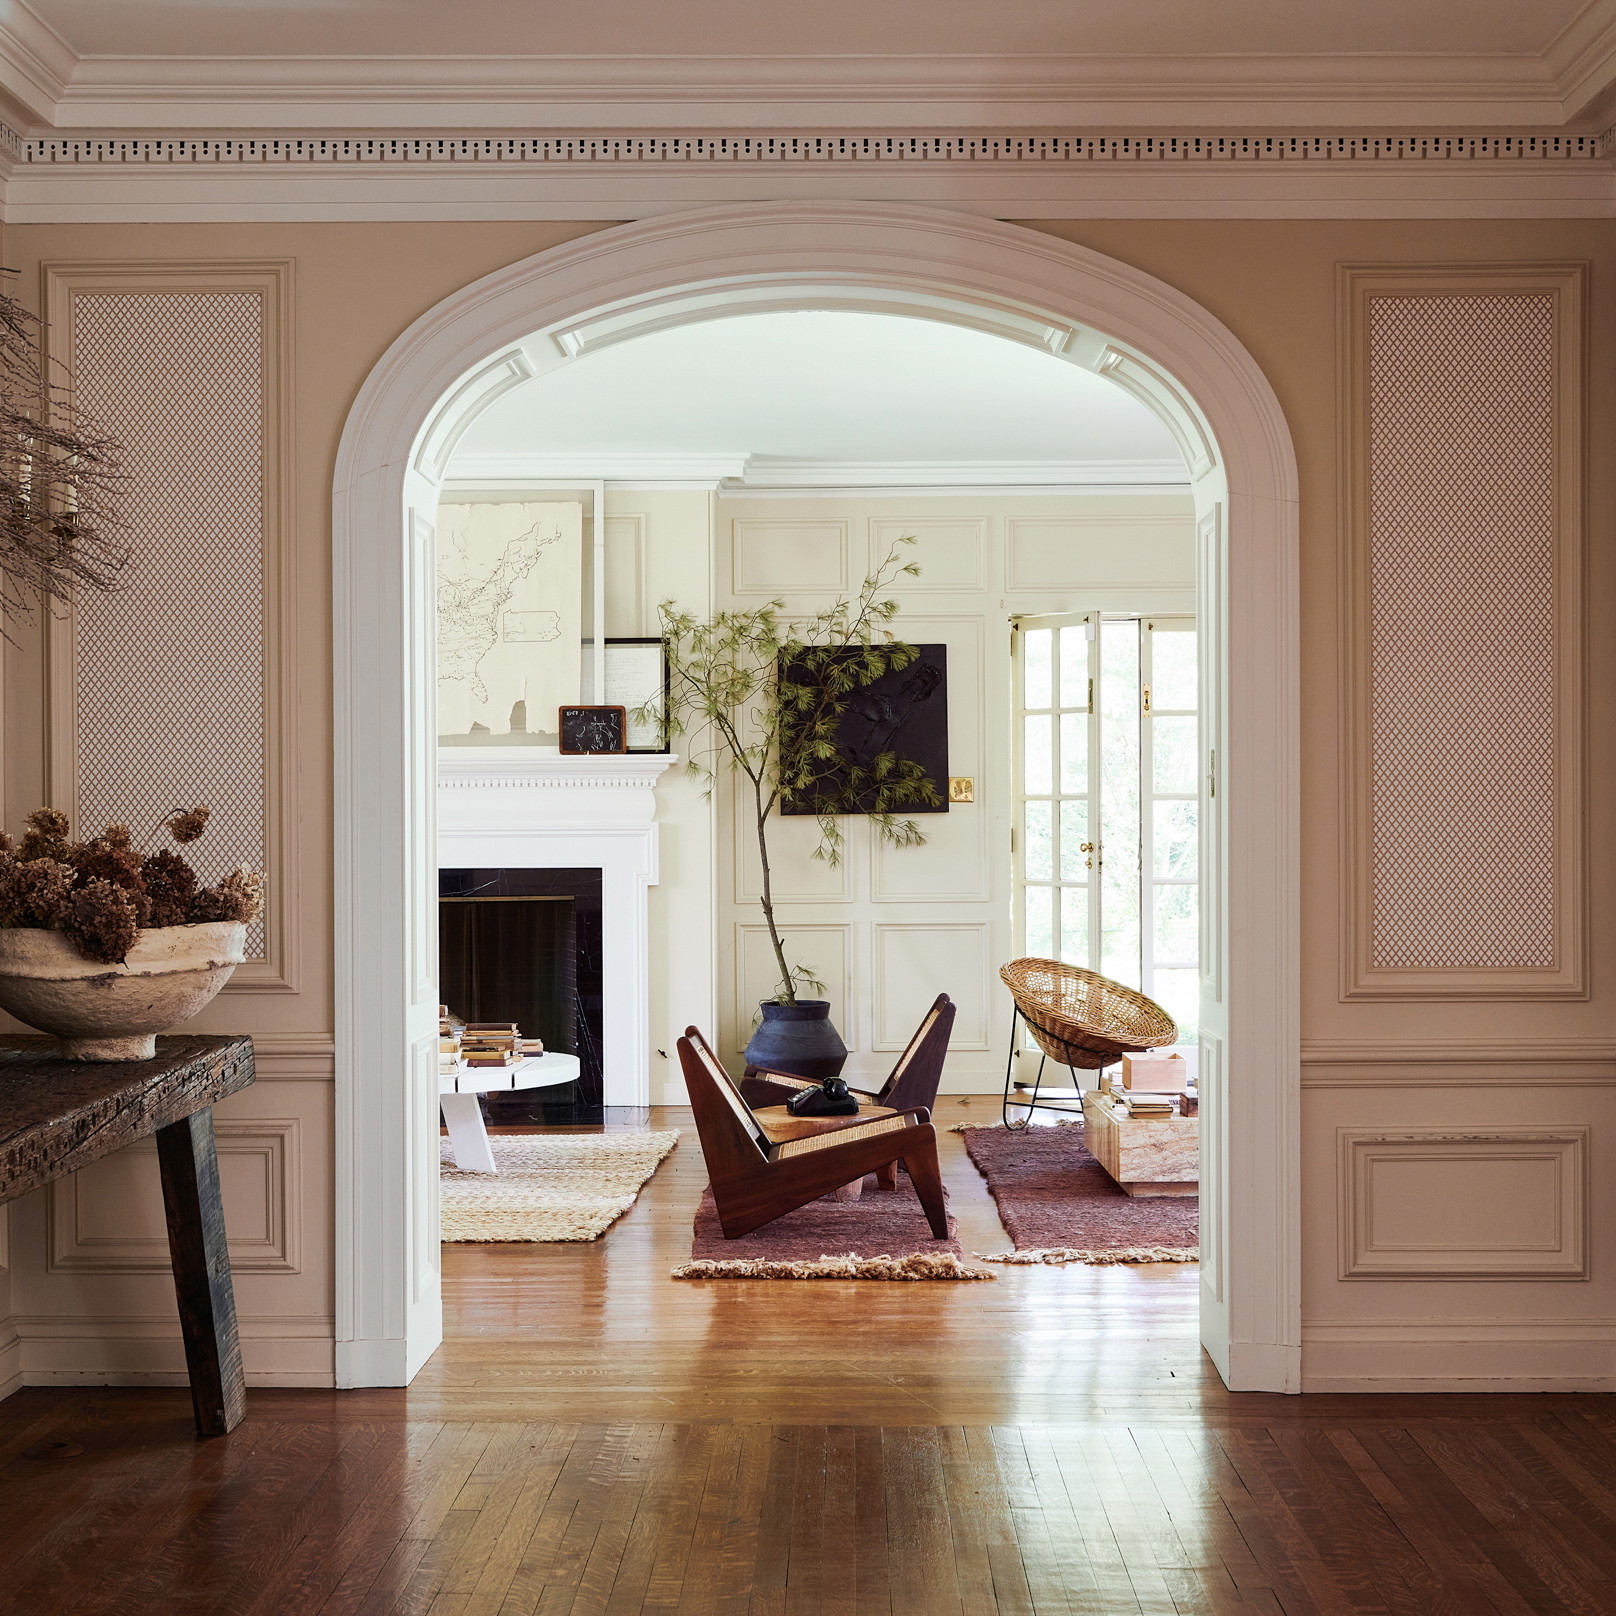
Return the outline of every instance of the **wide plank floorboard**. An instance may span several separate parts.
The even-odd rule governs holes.
[[[252,1390],[247,1423],[227,1438],[197,1442],[185,1390],[29,1389],[0,1404],[0,1611],[7,1616],[1082,1616],[1616,1616],[1616,1411],[1603,1396],[1230,1396],[1196,1346],[1194,1266],[999,1268],[995,1284],[673,1283],[705,1176],[687,1112],[653,1117],[688,1132],[634,1208],[602,1241],[578,1245],[445,1248],[446,1344],[407,1391]],[[958,1135],[943,1134],[944,1169],[967,1252],[1003,1251],[1009,1243]],[[942,1104],[939,1121],[992,1120],[992,1105]]]

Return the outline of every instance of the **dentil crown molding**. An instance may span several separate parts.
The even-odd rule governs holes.
[[[1068,133],[780,133],[762,129],[725,134],[235,135],[103,135],[81,131],[34,137],[0,129],[5,218],[11,223],[254,220],[623,219],[715,203],[845,198],[851,185],[867,201],[932,203],[997,218],[1140,217],[1593,217],[1616,215],[1616,150],[1611,133],[1234,133],[1217,130],[1091,135]]]

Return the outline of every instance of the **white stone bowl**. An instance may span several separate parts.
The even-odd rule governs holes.
[[[141,929],[124,962],[111,964],[85,959],[64,932],[53,929],[0,927],[0,1006],[24,1023],[57,1036],[56,1056],[79,1061],[138,1061],[155,1057],[155,1036],[196,1014],[214,998],[244,956],[245,925],[238,921]]]

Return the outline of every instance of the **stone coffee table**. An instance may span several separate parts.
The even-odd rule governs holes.
[[[1084,1092],[1085,1143],[1093,1155],[1125,1192],[1134,1197],[1191,1196],[1198,1194],[1198,1117],[1175,1116],[1150,1119],[1132,1119],[1098,1089]]]

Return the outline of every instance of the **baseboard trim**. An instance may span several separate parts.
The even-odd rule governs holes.
[[[1561,1392],[1609,1392],[1616,1389],[1616,1331],[1608,1319],[1545,1322],[1526,1321],[1421,1321],[1400,1326],[1372,1322],[1304,1327],[1303,1388],[1305,1392],[1470,1392],[1494,1394]]]
[[[1303,1394],[1342,1393],[1346,1394],[1465,1393],[1495,1395],[1561,1393],[1616,1393],[1616,1375],[1525,1376],[1503,1377],[1489,1376],[1303,1376]]]
[[[188,1379],[177,1321],[140,1319],[67,1319],[34,1317],[16,1319],[18,1369],[24,1385],[187,1385]],[[242,1353],[248,1387],[299,1386],[333,1387],[336,1383],[332,1321],[313,1317],[241,1321]]]

